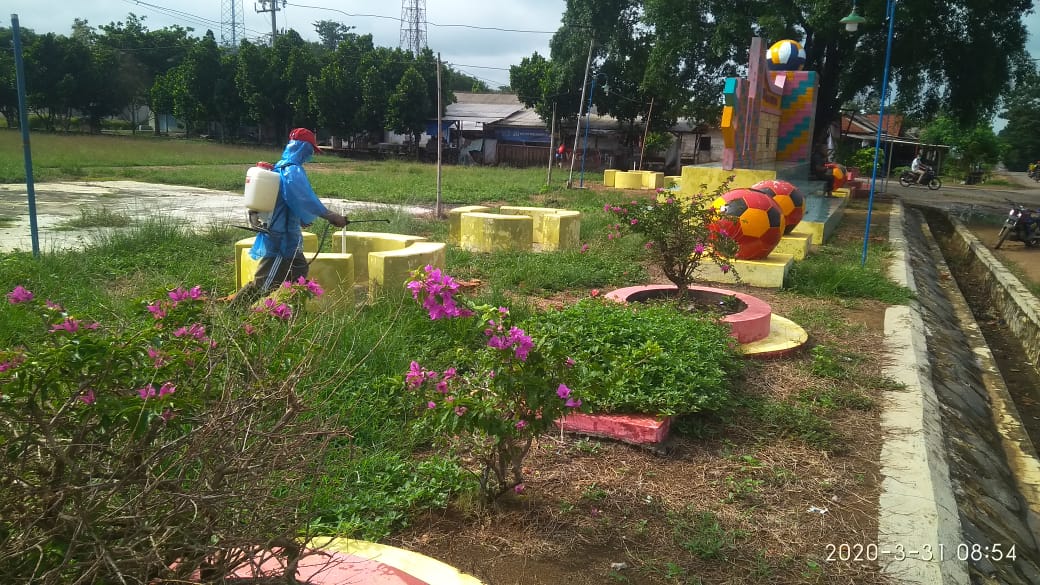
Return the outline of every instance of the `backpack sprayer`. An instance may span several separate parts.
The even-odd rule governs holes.
[[[247,225],[240,225],[236,227],[257,233],[268,233],[272,214],[276,203],[281,181],[281,175],[274,170],[272,163],[258,162],[256,166],[249,168],[246,175],[244,202],[247,212]],[[370,220],[347,220],[345,224],[380,222],[390,223],[390,219],[374,219]],[[322,248],[331,224],[326,224],[319,241],[318,250]],[[307,263],[313,262],[317,255],[316,251],[314,257]]]
[[[247,225],[237,227],[258,233],[268,233],[272,214],[276,203],[281,181],[281,175],[274,170],[274,165],[261,161],[247,171],[244,194],[244,202],[247,212]],[[348,220],[346,224],[380,222],[390,223],[390,219],[375,219],[373,220]]]

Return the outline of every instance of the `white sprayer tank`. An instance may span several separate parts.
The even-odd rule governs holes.
[[[273,211],[279,190],[280,184],[280,174],[274,171],[272,163],[258,162],[256,166],[249,168],[246,178],[244,195],[246,207],[250,210],[261,212],[269,212]]]

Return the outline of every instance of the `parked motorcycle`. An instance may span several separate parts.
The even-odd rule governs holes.
[[[1032,247],[1040,243],[1040,211],[1027,208],[1020,204],[1012,203],[1012,207],[1001,228],[994,249],[999,249],[1006,240],[1021,241],[1028,247]]]
[[[942,185],[941,181],[932,170],[927,170],[922,178],[922,184],[927,186],[929,189],[934,190],[940,189]],[[904,187],[908,187],[917,183],[917,175],[910,169],[904,171],[899,178],[899,183]]]
[[[1035,181],[1040,182],[1040,167],[1028,171],[1027,173],[1028,177],[1033,179]]]

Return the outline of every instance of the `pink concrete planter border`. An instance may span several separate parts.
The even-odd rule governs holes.
[[[555,425],[565,431],[586,435],[604,437],[634,444],[644,445],[661,443],[667,438],[673,417],[664,417],[642,414],[595,414],[571,413],[557,420]]]
[[[710,287],[692,286],[688,288],[692,292],[734,297],[744,304],[745,310],[724,317],[720,320],[729,326],[733,337],[740,343],[749,343],[766,338],[770,333],[771,309],[770,305],[757,297],[734,291]],[[637,302],[661,296],[658,291],[676,291],[675,285],[643,285],[622,288],[606,293],[606,298],[623,302]]]

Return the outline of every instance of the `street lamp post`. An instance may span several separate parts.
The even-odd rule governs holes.
[[[876,191],[879,157],[884,119],[885,106],[887,95],[892,42],[893,38],[895,8],[896,0],[887,0],[886,7],[886,16],[888,23],[887,37],[879,113],[875,143],[875,153],[868,200],[868,205],[861,260],[861,267],[866,263],[874,197]],[[850,31],[855,31],[865,20],[856,13],[854,4],[851,14],[840,21]]]

